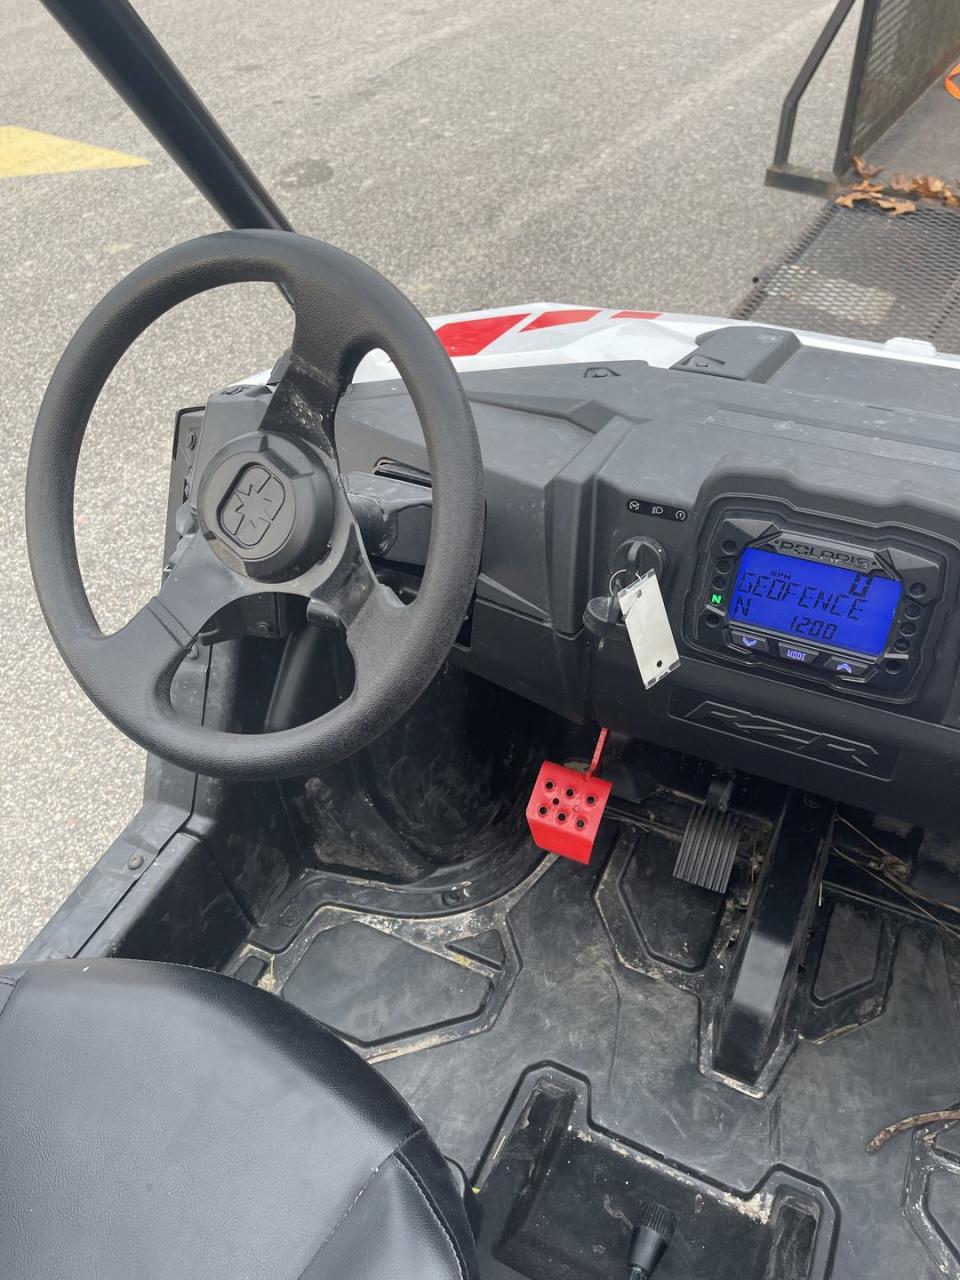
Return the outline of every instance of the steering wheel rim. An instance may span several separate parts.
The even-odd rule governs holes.
[[[64,351],[42,401],[30,450],[26,488],[26,533],[31,570],[45,620],[67,666],[92,701],[122,732],[162,758],[197,772],[225,778],[270,779],[309,773],[355,753],[395,722],[423,692],[450,651],[470,603],[479,567],[484,517],[481,456],[473,419],[458,376],[433,331],[409,300],[367,264],[325,243],[284,231],[229,231],[199,238],[164,252],[125,277],[92,311]],[[285,289],[297,318],[289,366],[278,387],[222,506],[199,499],[197,526],[159,592],[120,631],[104,636],[90,607],[79,567],[74,526],[74,499],[79,453],[92,410],[112,370],[141,332],[180,302],[223,284],[268,281]],[[298,727],[254,734],[234,734],[178,720],[168,698],[173,674],[204,623],[226,603],[264,590],[306,596],[309,616],[342,623],[357,671],[353,693],[333,710]],[[433,485],[431,538],[422,584],[415,601],[405,606],[374,578],[340,475],[333,432],[335,408],[362,356],[377,347],[387,351],[410,393],[424,432]],[[221,513],[242,488],[260,481],[262,461],[270,477],[286,487],[280,505],[300,531],[279,559],[256,555]],[[206,469],[195,494],[217,487],[211,470],[218,457]]]

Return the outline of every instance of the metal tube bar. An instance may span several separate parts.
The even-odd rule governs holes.
[[[128,0],[40,0],[73,39],[217,211],[231,227],[292,230],[292,226]]]
[[[834,162],[834,172],[840,180],[850,167],[852,158],[851,143],[858,102],[863,85],[863,79],[880,5],[880,0],[865,0],[852,63],[850,77]]]
[[[799,102],[828,51],[852,8],[856,0],[839,0],[784,99],[780,118],[773,165],[779,167],[788,164]]]

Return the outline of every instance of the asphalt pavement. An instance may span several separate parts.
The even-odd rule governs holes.
[[[814,201],[763,189],[781,98],[833,6],[833,0],[592,0],[471,0],[352,0],[348,5],[295,0],[217,5],[185,0],[140,0],[141,12],[300,231],[326,238],[373,263],[430,313],[539,300],[723,315],[817,211]],[[147,164],[0,177],[0,355],[2,362],[0,481],[0,960],[14,957],[137,809],[144,757],[88,704],[60,662],[37,609],[26,559],[22,493],[30,434],[43,389],[69,337],[102,294],[133,267],[173,243],[220,228],[217,217],[36,0],[6,0],[0,54],[0,123],[115,150]],[[92,601],[103,627],[119,626],[157,587],[173,412],[248,372],[268,366],[289,341],[290,315],[271,287],[239,286],[186,304],[136,343],[106,388],[83,450],[76,515],[79,545]],[[800,157],[821,164],[833,152],[849,48],[847,40],[831,56],[797,133]]]

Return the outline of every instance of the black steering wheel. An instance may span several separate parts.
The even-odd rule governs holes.
[[[364,747],[397,720],[423,692],[448,654],[468,608],[477,576],[483,531],[482,463],[472,416],[457,375],[430,327],[409,300],[372,268],[327,244],[283,231],[230,231],[190,241],[154,258],[120,282],[90,314],[64,352],[43,399],[30,451],[26,490],[26,534],[32,573],[46,622],[70,671],[93,702],[128,736],[168,761],[211,776],[266,779],[302,774],[329,765]],[[121,630],[104,636],[91,611],[78,565],[73,516],[76,471],[83,436],[97,398],[120,357],[149,325],[180,302],[214,287],[241,282],[272,282],[285,289],[297,317],[290,360],[257,430],[229,444],[210,460],[194,489],[196,526],[158,592]],[[311,722],[277,732],[234,734],[186,723],[175,715],[170,700],[171,681],[180,662],[208,621],[227,604],[267,590],[306,597],[308,618],[342,625],[356,671],[353,692],[333,710]],[[379,347],[389,354],[406,384],[425,434],[433,485],[432,527],[427,564],[417,598],[407,606],[378,581],[370,565],[340,474],[333,431],[336,406],[361,357]]]

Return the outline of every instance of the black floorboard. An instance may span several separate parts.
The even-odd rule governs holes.
[[[237,956],[233,970],[253,953],[268,959],[267,981],[351,1038],[413,1104],[445,1154],[459,1162],[479,1189],[486,1214],[482,1245],[486,1279],[523,1275],[535,1280],[622,1276],[631,1205],[644,1198],[671,1200],[681,1218],[672,1252],[675,1274],[714,1280],[729,1276],[926,1279],[960,1273],[960,1135],[941,1128],[900,1136],[871,1156],[865,1145],[880,1128],[909,1115],[952,1106],[960,1100],[960,951],[943,931],[824,891],[782,1065],[759,1098],[703,1072],[701,994],[724,980],[725,936],[736,937],[736,896],[718,913],[698,890],[669,878],[670,842],[659,852],[642,836],[626,828],[603,870],[548,859],[502,897],[475,909],[415,920],[331,903],[321,908],[285,951],[272,958],[250,946]],[[549,1100],[570,1112],[554,1144],[517,1118]],[[645,928],[617,950],[607,921],[614,899]]]

